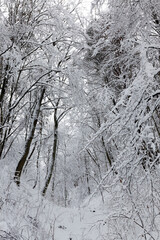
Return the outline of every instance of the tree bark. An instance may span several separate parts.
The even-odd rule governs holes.
[[[42,192],[42,196],[45,196],[49,185],[50,184],[54,169],[55,165],[56,157],[57,153],[58,137],[58,126],[57,111],[57,105],[54,112],[54,139],[53,144],[52,159],[51,166],[49,171],[48,176],[46,180],[45,185]]]
[[[1,90],[0,95],[0,160],[1,158],[4,146],[6,134],[5,137],[4,135],[3,127],[4,123],[4,119],[3,121],[4,117],[3,107],[4,99],[5,95],[8,84],[9,78],[9,65],[7,64],[5,68],[4,78],[3,81],[0,79],[2,83],[0,85]],[[1,77],[2,79],[2,71],[1,73]],[[3,64],[2,62],[1,64]],[[6,131],[4,132],[6,133]]]
[[[40,112],[40,109],[43,98],[45,92],[45,88],[44,87],[41,91],[41,93],[36,106],[33,118],[33,120],[31,128],[30,134],[26,142],[24,152],[17,166],[15,173],[14,180],[15,182],[19,187],[20,183],[20,178],[25,164],[27,160],[28,155],[30,150],[31,145],[34,135],[36,127],[38,121],[38,117]]]

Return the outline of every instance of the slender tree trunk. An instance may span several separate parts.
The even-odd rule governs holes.
[[[6,90],[8,85],[9,77],[9,65],[7,64],[5,68],[5,70],[3,82],[1,78],[0,80],[2,81],[2,84],[0,84],[1,91],[0,94],[0,158],[1,158],[5,142],[5,139],[6,135],[4,137],[4,132],[3,128],[4,122],[4,114],[3,109],[4,111],[4,106],[3,106]],[[2,75],[3,75],[1,72],[1,77],[2,79]],[[5,133],[6,134],[6,130]]]
[[[86,173],[85,173],[87,184],[88,195],[90,195],[91,192],[89,178],[89,170],[88,163],[86,155],[84,158],[85,164]]]
[[[68,192],[67,191],[67,176],[66,172],[67,160],[67,147],[65,143],[64,161],[64,206],[67,207]]]
[[[45,88],[44,87],[41,91],[41,93],[36,106],[34,113],[33,120],[31,128],[30,134],[26,142],[24,152],[17,166],[15,173],[14,180],[15,182],[19,187],[20,183],[20,178],[25,164],[27,160],[28,155],[30,150],[31,145],[34,135],[36,127],[38,121],[38,117],[40,112],[40,109],[43,98],[45,92]]]
[[[51,181],[55,165],[56,157],[57,153],[58,137],[58,125],[57,112],[57,108],[55,108],[54,115],[54,136],[53,147],[52,156],[52,160],[50,168],[47,179],[46,180],[45,185],[42,192],[42,194],[44,197],[46,193],[49,185]]]

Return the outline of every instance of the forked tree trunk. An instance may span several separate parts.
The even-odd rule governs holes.
[[[30,133],[28,138],[26,142],[24,152],[17,166],[15,173],[14,180],[15,182],[19,187],[20,183],[20,178],[25,164],[27,160],[28,155],[30,150],[31,145],[34,135],[36,127],[38,121],[38,117],[40,112],[40,109],[43,98],[45,92],[45,88],[44,87],[41,91],[41,93],[36,106],[33,117],[33,120]]]

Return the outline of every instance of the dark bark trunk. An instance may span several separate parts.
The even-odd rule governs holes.
[[[84,159],[85,163],[86,175],[85,173],[86,177],[87,185],[88,194],[89,196],[91,192],[89,178],[89,171],[90,173],[88,165],[87,157],[85,155]]]
[[[56,157],[57,153],[58,137],[58,126],[57,113],[57,109],[56,107],[54,114],[54,136],[53,147],[52,156],[52,160],[48,176],[46,180],[45,185],[42,192],[42,194],[44,197],[46,193],[49,185],[51,181],[55,165]]]
[[[41,102],[42,102],[45,91],[45,88],[43,88],[41,92],[41,94],[38,100],[35,110],[34,117],[32,125],[30,134],[26,142],[24,152],[17,166],[15,173],[14,180],[15,182],[19,187],[20,183],[20,178],[25,164],[27,160],[28,155],[30,150],[31,145],[34,135],[36,127],[38,121],[38,117],[40,112]]]
[[[3,105],[5,95],[8,84],[9,78],[9,65],[7,64],[5,68],[5,72],[4,76],[5,75],[2,83],[0,87],[1,87],[0,100],[0,158],[1,158],[4,146],[5,140],[4,142],[5,138],[6,137],[3,137],[4,132],[3,129],[4,122],[4,118],[3,113],[4,115],[3,108],[4,108]],[[3,74],[1,72],[1,78]]]

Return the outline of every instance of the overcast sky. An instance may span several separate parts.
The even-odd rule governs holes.
[[[92,0],[82,0],[82,8],[84,15],[88,15],[90,13],[90,9]]]

